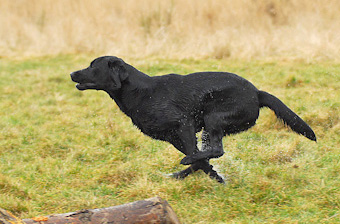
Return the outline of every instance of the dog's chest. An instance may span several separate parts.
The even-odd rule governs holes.
[[[150,110],[143,110],[143,108],[141,109],[137,109],[132,113],[130,117],[134,125],[135,125],[143,131],[149,131],[156,130],[154,131],[170,128],[172,123],[178,119],[175,113],[171,113],[167,112],[157,109],[150,108]]]

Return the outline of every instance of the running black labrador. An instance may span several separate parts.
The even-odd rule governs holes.
[[[181,160],[181,164],[192,166],[182,171],[172,175],[177,178],[184,178],[191,173],[201,169],[219,182],[224,182],[209,163],[209,159],[220,157],[224,154],[222,140],[224,136],[244,131],[255,125],[261,107],[268,107],[274,111],[277,117],[290,127],[294,131],[305,136],[311,140],[316,141],[316,137],[312,129],[297,115],[276,97],[264,91],[260,91],[247,80],[232,73],[220,72],[203,72],[190,74],[185,76],[173,74],[151,77],[126,64],[122,59],[111,56],[104,56],[93,60],[89,67],[72,73],[71,77],[73,81],[79,83],[75,86],[80,90],[93,89],[106,91],[125,114],[131,118],[133,123],[144,133],[153,138],[169,142],[186,156]],[[202,130],[202,150],[197,149],[196,133]]]

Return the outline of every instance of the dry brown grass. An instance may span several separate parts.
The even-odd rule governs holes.
[[[296,1],[284,0],[265,0],[261,1],[247,0],[234,1],[214,0],[173,0],[169,1],[153,0],[118,0],[98,0],[94,1],[86,0],[1,0],[0,5],[0,56],[17,55],[39,55],[65,53],[85,53],[108,54],[133,57],[150,56],[183,57],[245,58],[243,59],[274,57],[314,59],[318,58],[329,59],[340,59],[340,0],[300,0]]]

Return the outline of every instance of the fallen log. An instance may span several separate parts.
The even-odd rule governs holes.
[[[68,223],[79,224],[111,224],[116,223],[127,224],[138,223],[169,224],[180,224],[179,220],[169,204],[164,200],[158,197],[142,200],[130,203],[112,207],[96,209],[84,210],[62,214],[51,215],[44,217],[37,217],[30,219],[21,220],[27,224],[64,224]]]
[[[24,224],[24,222],[18,218],[8,211],[5,210],[0,208],[0,224]]]

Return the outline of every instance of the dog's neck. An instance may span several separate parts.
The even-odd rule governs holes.
[[[153,87],[153,79],[149,76],[139,71],[131,66],[129,66],[128,71],[129,75],[127,79],[123,81],[120,89],[116,90],[110,90],[106,91],[110,96],[117,104],[122,111],[129,116],[133,115],[134,111],[138,104],[142,103],[143,99],[149,95]]]

